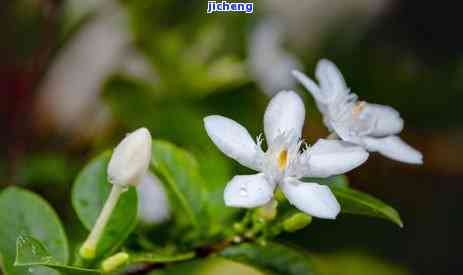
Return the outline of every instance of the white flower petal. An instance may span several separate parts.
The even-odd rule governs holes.
[[[315,73],[316,77],[319,81],[320,85],[320,89],[325,93],[326,93],[325,98],[329,98],[332,99],[340,95],[346,95],[350,92],[348,88],[342,74],[339,70],[334,63],[326,59],[321,59],[318,63],[316,67],[316,71]]]
[[[375,152],[376,151],[389,158],[399,161],[407,163],[416,164],[423,164],[422,154],[418,151],[410,146],[397,136],[390,136],[383,138],[372,138],[366,137],[362,139],[366,145],[367,150]]]
[[[404,123],[403,119],[400,116],[399,112],[392,107],[383,105],[367,103],[364,110],[362,111],[362,115],[366,114],[365,115],[373,117],[375,121],[375,126],[370,134],[371,136],[379,137],[397,134],[402,131]]]
[[[317,177],[328,177],[333,175],[337,175],[345,173],[359,166],[365,162],[370,154],[361,147],[353,145],[353,144],[337,140],[332,140],[320,139],[303,154],[308,154],[305,165],[307,165],[305,172],[307,171],[304,176]]]
[[[246,167],[259,171],[260,169],[258,162],[257,146],[247,130],[243,126],[231,119],[217,115],[213,115],[204,118],[204,124],[208,135],[211,139],[222,152],[229,157],[234,159]]]
[[[141,178],[140,183],[137,187],[138,199],[138,216],[141,222],[148,225],[161,223],[169,218],[170,214],[170,210],[167,195],[165,190],[160,180],[155,176],[152,173],[148,172]]]
[[[273,196],[274,185],[270,184],[265,178],[264,174],[260,173],[255,175],[247,175],[235,176],[227,185],[224,192],[224,199],[227,206],[235,207],[250,208],[262,206],[271,200]]]
[[[146,173],[151,159],[151,136],[149,131],[145,128],[141,128],[127,135],[117,146],[114,150],[107,168],[108,179],[110,183],[125,186],[132,185],[136,185],[139,183],[139,179]]]
[[[325,102],[327,101],[326,94],[322,92],[316,83],[311,79],[301,72],[294,69],[291,73],[312,95],[315,99],[317,101]]]
[[[265,112],[264,119],[264,131],[268,144],[271,144],[275,139],[277,137],[282,134],[292,134],[299,138],[301,137],[305,116],[305,110],[303,102],[299,95],[292,91],[281,91],[272,98]]]
[[[335,197],[329,188],[326,186],[315,183],[302,182],[291,178],[286,178],[281,185],[282,190],[290,203],[300,210],[310,215],[320,218],[331,219],[335,219],[339,213],[341,208]]]

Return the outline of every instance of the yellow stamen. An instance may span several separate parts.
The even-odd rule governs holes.
[[[280,152],[277,159],[278,166],[280,170],[284,170],[286,168],[288,159],[288,153],[286,149]]]
[[[366,103],[365,101],[361,101],[359,102],[353,107],[352,112],[353,116],[356,117],[362,112],[365,107]]]

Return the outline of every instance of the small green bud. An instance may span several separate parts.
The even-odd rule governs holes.
[[[278,203],[276,200],[271,200],[270,202],[263,206],[257,209],[256,213],[256,217],[265,220],[263,221],[268,221],[272,220],[276,217],[277,213],[277,209]]]
[[[240,233],[244,232],[245,228],[243,224],[241,223],[234,223],[233,226],[234,231],[238,233]]]
[[[294,232],[303,228],[310,224],[312,220],[311,216],[304,213],[297,213],[286,219],[283,223],[283,229],[288,232]]]
[[[126,253],[124,252],[120,252],[104,260],[101,265],[102,271],[106,273],[111,272],[123,265],[128,261],[129,257],[130,256]]]
[[[282,202],[286,201],[286,198],[280,187],[277,187],[274,193],[274,197],[278,202]]]

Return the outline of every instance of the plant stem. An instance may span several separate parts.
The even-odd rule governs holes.
[[[126,191],[126,188],[116,184],[114,184],[102,210],[94,226],[87,239],[82,246],[79,252],[81,257],[85,259],[91,259],[95,258],[96,251],[96,247],[101,237],[105,227],[118,201],[121,194]]]

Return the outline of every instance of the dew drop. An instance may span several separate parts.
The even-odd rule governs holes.
[[[242,183],[240,187],[240,196],[243,196],[244,197],[248,195],[247,187],[247,183]]]
[[[31,273],[35,272],[34,271],[34,268],[30,267],[29,269],[28,267],[28,272]]]

